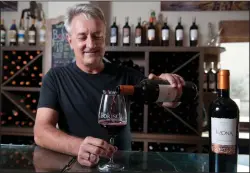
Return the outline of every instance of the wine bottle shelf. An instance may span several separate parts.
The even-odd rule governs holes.
[[[197,145],[186,144],[178,143],[157,143],[149,142],[148,145],[148,151],[161,152],[190,152],[194,153],[193,152],[197,151]]]
[[[143,151],[144,147],[143,149],[144,146],[144,143],[142,142],[134,142],[134,140],[131,144],[133,152],[134,151]]]

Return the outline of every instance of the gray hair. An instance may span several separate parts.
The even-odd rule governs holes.
[[[98,7],[92,4],[77,4],[69,8],[68,9],[65,16],[64,24],[65,28],[68,33],[70,32],[70,26],[72,21],[74,17],[80,15],[80,14],[85,16],[84,17],[87,19],[99,18],[102,22],[103,21],[106,26],[106,23],[103,11]]]

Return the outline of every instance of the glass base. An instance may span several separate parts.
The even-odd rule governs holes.
[[[120,164],[112,163],[108,162],[110,163],[108,163],[101,165],[98,166],[98,170],[101,172],[105,172],[116,171],[122,171],[124,168],[124,166]]]

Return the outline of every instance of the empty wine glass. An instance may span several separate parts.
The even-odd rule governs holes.
[[[120,95],[113,91],[104,91],[102,95],[99,110],[98,118],[98,122],[102,127],[107,128],[110,139],[110,144],[114,145],[114,141],[115,137],[119,134],[119,132],[123,130],[127,124],[127,113],[125,100],[124,96]],[[109,161],[109,162],[103,165],[100,164],[98,167],[99,171],[105,172],[114,171],[119,171],[124,169],[124,166],[120,164],[114,163],[113,159],[113,155]]]

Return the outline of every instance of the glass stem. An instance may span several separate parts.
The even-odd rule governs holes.
[[[114,137],[111,137],[110,140],[110,144],[113,145],[114,145]],[[113,160],[113,153],[110,159],[109,163],[114,163]]]

